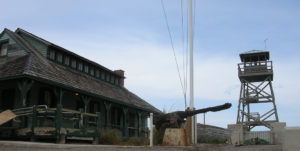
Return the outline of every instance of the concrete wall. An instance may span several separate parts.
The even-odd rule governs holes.
[[[299,151],[300,149],[300,127],[286,127],[284,131],[283,140],[283,151]]]
[[[197,124],[197,135],[198,139],[200,142],[201,144],[201,141],[206,141],[204,140],[211,141],[222,141],[227,140],[229,139],[231,134],[230,130],[214,126],[209,125]]]
[[[243,134],[245,127],[244,128],[242,124],[241,124],[230,124],[232,125],[228,125],[228,129],[231,131],[231,135],[230,142],[231,144],[236,145],[243,144],[244,142],[244,132]]]
[[[283,140],[284,130],[286,127],[286,123],[284,122],[273,122],[275,123],[270,123],[270,124],[272,127],[271,132],[272,130],[273,136],[273,143],[276,144],[282,144]]]

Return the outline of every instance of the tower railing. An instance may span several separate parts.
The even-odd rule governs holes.
[[[263,74],[272,74],[273,72],[273,66],[272,61],[257,61],[255,62],[247,62],[239,63],[238,66],[238,72],[239,76],[244,76],[250,74],[258,74],[256,73]]]

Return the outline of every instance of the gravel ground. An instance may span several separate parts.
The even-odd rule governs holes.
[[[279,145],[265,145],[249,146],[245,146],[235,147],[231,145],[213,145],[201,144],[196,146],[178,147],[167,147],[157,146],[153,147],[143,146],[127,146],[105,145],[99,145],[65,144],[42,143],[31,142],[15,141],[0,141],[0,151],[282,151],[282,147]]]

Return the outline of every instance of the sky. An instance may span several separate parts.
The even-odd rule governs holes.
[[[126,72],[125,87],[133,92],[159,109],[169,112],[185,109],[183,93],[180,83],[170,40],[162,7],[161,0],[112,0],[108,1],[100,0],[53,0],[49,1],[31,0],[22,1],[12,0],[1,0],[0,30],[6,28],[13,30],[19,27],[113,70],[122,69]],[[228,110],[206,114],[206,124],[227,127],[227,124],[234,124],[236,121],[240,84],[238,77],[237,65],[240,61],[239,54],[250,50],[268,50],[274,67],[274,78],[273,85],[280,122],[286,122],[288,126],[300,126],[300,120],[300,81],[299,77],[300,73],[300,45],[300,1],[294,0],[281,1],[277,0],[195,0],[194,9],[194,62],[195,108],[201,108],[218,105],[228,102],[234,105]],[[182,50],[186,47],[186,20],[187,16],[186,11],[187,4],[186,0],[163,0],[168,22],[181,75],[183,76],[183,60],[187,52]],[[203,115],[198,115],[198,122],[203,123]],[[262,104],[252,109],[262,109],[266,106]],[[181,5],[183,9],[183,15],[181,11]]]

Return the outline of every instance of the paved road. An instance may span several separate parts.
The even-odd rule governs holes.
[[[229,145],[207,145],[203,144],[195,146],[179,147],[165,147],[157,146],[153,147],[143,146],[127,146],[105,145],[93,145],[71,144],[63,144],[43,143],[15,141],[0,141],[0,151],[282,151],[282,150],[281,146],[277,145],[268,145],[250,146],[246,146],[236,147]]]

